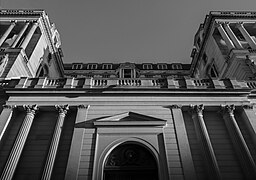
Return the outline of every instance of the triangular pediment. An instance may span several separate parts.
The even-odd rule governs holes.
[[[94,121],[94,125],[148,125],[152,126],[159,125],[165,125],[166,121],[161,119],[133,112],[125,112],[123,113],[114,115],[100,118]]]
[[[164,122],[166,121],[158,118],[157,118],[149,116],[143,115],[138,113],[132,112],[127,112],[123,113],[107,117],[101,118],[102,119],[98,119],[95,121],[101,122],[112,121],[116,122],[121,121],[160,121]]]
[[[161,119],[145,115],[133,112],[129,111],[131,112],[126,112],[114,115],[108,116],[99,117],[94,119],[90,119],[76,124],[75,127],[80,128],[84,127],[103,126],[163,126],[166,124],[166,120]]]

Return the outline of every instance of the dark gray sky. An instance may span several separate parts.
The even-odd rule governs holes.
[[[200,23],[202,23],[207,13],[212,10],[249,10],[256,11],[256,0],[0,0],[0,4],[1,8],[40,9],[45,9],[50,18],[51,22],[54,22],[61,35],[62,47],[64,54],[64,62],[141,62],[176,62],[191,63],[190,55],[193,45],[193,37],[197,30]]]

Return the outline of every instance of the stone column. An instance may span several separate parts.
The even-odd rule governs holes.
[[[218,30],[220,33],[222,37],[226,43],[228,47],[229,50],[234,49],[232,48],[236,48],[235,47],[233,43],[225,31],[222,26],[222,23],[216,23]]]
[[[204,108],[202,104],[200,105],[191,105],[190,111],[192,115],[193,122],[195,127],[197,138],[199,140],[204,157],[207,165],[208,175],[209,179],[221,179],[221,176],[219,168],[214,152],[210,139],[209,135],[207,131],[206,126],[204,122],[203,115],[203,110]]]
[[[64,121],[66,115],[69,108],[69,106],[67,105],[55,105],[56,109],[58,110],[59,114],[55,127],[53,135],[49,149],[47,157],[45,164],[43,173],[41,179],[42,180],[50,180],[54,164],[60,139]]]
[[[256,44],[250,35],[245,28],[244,29],[243,23],[239,23],[238,22],[237,27],[242,34],[243,36],[249,44],[252,49],[256,49]]]
[[[237,123],[235,119],[234,114],[235,106],[233,105],[223,105],[221,106],[222,112],[221,110],[223,118],[232,142],[234,146],[237,153],[239,159],[242,164],[242,167],[245,173],[245,174],[248,179],[256,179],[256,167],[253,159],[250,152],[244,139]]]
[[[232,30],[229,25],[229,23],[225,23],[223,24],[224,28],[229,36],[232,40],[233,44],[234,42],[235,47],[239,49],[243,49],[243,47],[240,42],[237,38],[233,31]]]
[[[19,33],[17,37],[11,46],[13,49],[15,47],[23,35],[27,28],[29,24],[28,20],[25,25],[24,25],[22,29]]]
[[[8,125],[10,121],[12,116],[13,110],[16,106],[10,105],[3,105],[3,109],[1,113],[0,120],[0,143],[1,141],[3,136]]]
[[[24,40],[21,45],[21,48],[25,49],[27,46],[35,31],[38,26],[38,23],[36,22],[34,22],[29,32],[26,36]]]
[[[16,24],[15,20],[14,22],[13,20],[10,25],[3,35],[0,39],[0,46],[1,46],[8,36]]]
[[[1,175],[0,180],[11,180],[14,174],[16,168],[23,149],[30,130],[35,114],[38,109],[37,105],[30,106],[28,105],[24,105],[24,107],[27,113],[18,133],[13,146],[6,163],[3,171]]]

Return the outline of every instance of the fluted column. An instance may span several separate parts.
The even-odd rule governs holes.
[[[236,48],[243,49],[243,47],[240,42],[237,38],[233,31],[232,30],[229,25],[229,23],[225,23],[223,24],[224,28],[234,44]]]
[[[0,46],[1,46],[8,36],[14,27],[16,23],[15,21],[12,21],[10,25],[3,35],[0,39]]]
[[[16,106],[10,105],[3,105],[3,109],[1,113],[0,120],[0,143],[1,141],[3,136],[8,125],[10,121],[12,116],[13,110]]]
[[[237,123],[235,119],[234,114],[235,106],[233,105],[223,105],[221,106],[222,110],[222,114],[225,124],[227,128],[233,144],[237,153],[239,159],[242,164],[242,167],[248,179],[255,179],[256,177],[256,167],[254,161],[248,148],[244,139]]]
[[[62,130],[65,117],[69,108],[69,106],[67,105],[57,105],[55,106],[59,113],[59,114],[55,127],[49,150],[48,153],[47,158],[41,180],[50,180],[56,156],[59,143],[61,134],[61,130]]]
[[[21,154],[23,149],[30,130],[35,114],[38,109],[37,105],[30,106],[28,105],[24,105],[25,111],[26,109],[26,114],[25,119],[24,119],[17,136],[15,140],[14,144],[10,153],[8,159],[6,163],[3,171],[0,178],[2,180],[11,180],[13,176],[19,160]]]
[[[13,49],[15,47],[23,35],[27,28],[29,24],[28,20],[25,25],[24,25],[22,29],[19,33],[17,37],[11,46]]]
[[[33,24],[29,32],[26,36],[24,40],[21,45],[21,48],[25,49],[27,46],[35,31],[38,26],[38,23],[37,22],[33,22]]]
[[[201,146],[202,151],[204,155],[205,161],[206,161],[209,178],[210,179],[221,179],[221,176],[219,168],[214,152],[206,127],[203,117],[203,110],[204,108],[202,104],[200,105],[191,105],[190,111],[192,115],[193,122],[196,130],[196,134]]]
[[[256,44],[250,35],[244,27],[242,23],[238,23],[237,26],[237,27],[242,34],[243,36],[249,44],[252,49],[256,49]]]
[[[225,31],[222,26],[222,23],[218,23],[216,24],[219,31],[222,37],[226,43],[228,47],[229,50],[234,49],[232,48],[236,48],[235,47],[233,43]]]

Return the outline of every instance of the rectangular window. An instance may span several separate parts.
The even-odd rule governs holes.
[[[131,78],[132,76],[132,70],[130,69],[124,69],[123,73],[124,71],[124,78]]]
[[[112,64],[103,64],[102,69],[112,69]]]
[[[88,64],[87,67],[87,69],[97,69],[97,64]]]
[[[157,65],[158,69],[162,70],[167,69],[167,65],[165,64],[159,64]]]
[[[143,64],[143,69],[152,69],[152,64]]]
[[[72,69],[82,69],[83,65],[82,63],[78,64],[74,64],[72,65]]]

